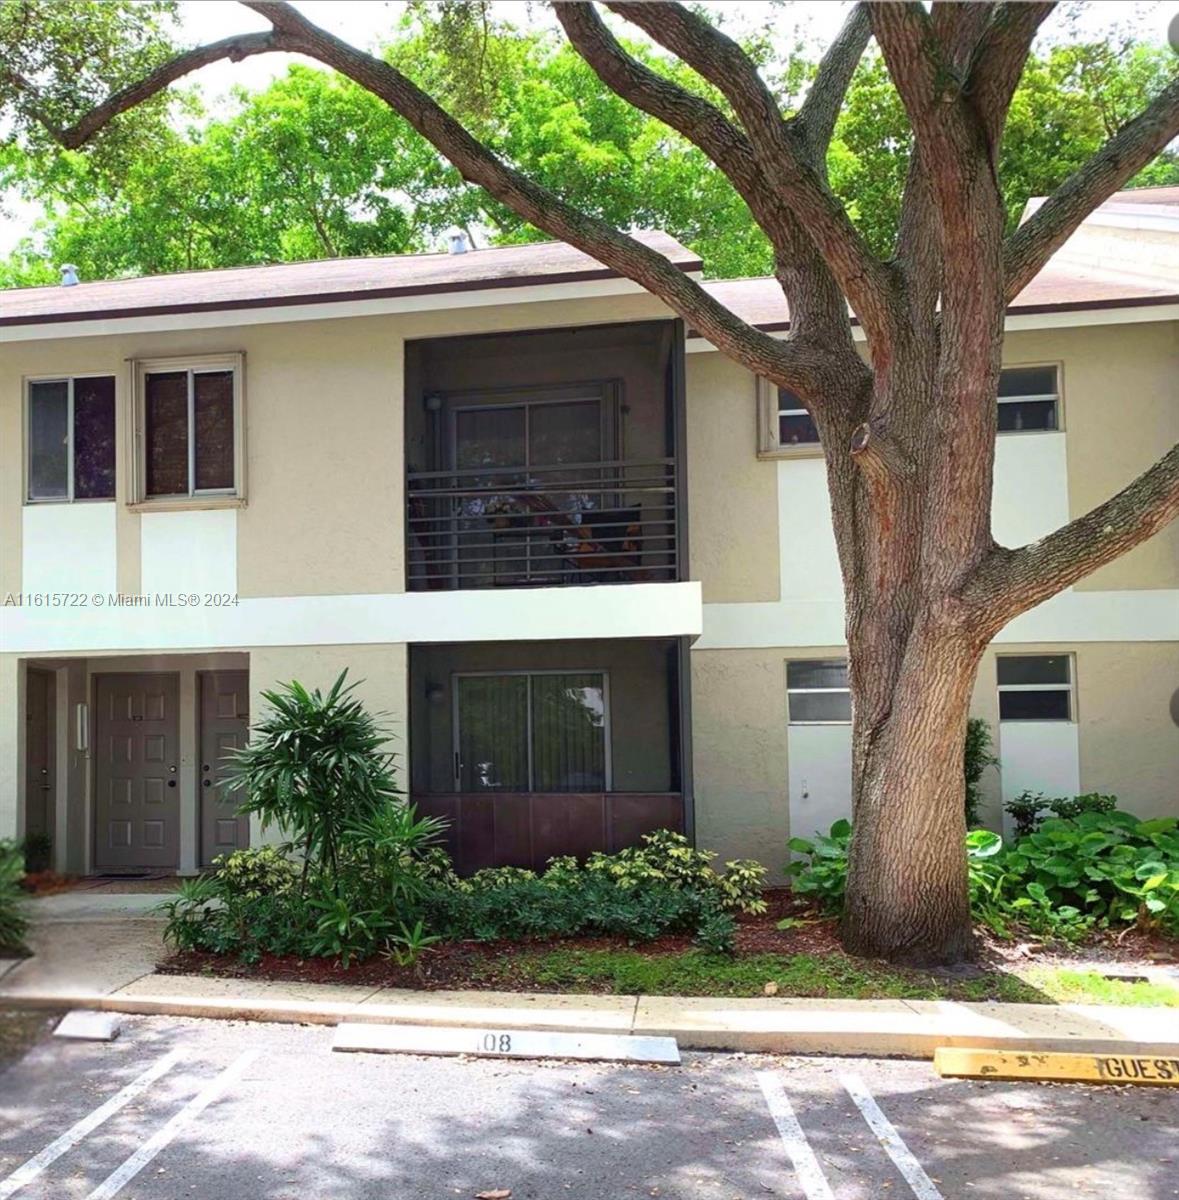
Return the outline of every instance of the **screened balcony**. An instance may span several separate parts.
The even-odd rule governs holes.
[[[678,370],[673,369],[674,355],[683,353],[674,322],[651,323],[419,342],[407,350],[407,585],[412,591],[675,581],[684,578],[680,496]]]

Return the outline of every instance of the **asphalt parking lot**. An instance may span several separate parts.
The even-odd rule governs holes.
[[[0,1075],[0,1200],[89,1200],[186,1198],[282,1200],[463,1197],[510,1192],[512,1200],[646,1196],[680,1200],[955,1198],[1060,1200],[1091,1196],[1156,1200],[1179,1196],[1179,1090],[939,1081],[927,1062],[689,1054],[680,1068],[331,1053],[331,1028],[128,1017],[118,1041],[101,1045],[44,1038]]]

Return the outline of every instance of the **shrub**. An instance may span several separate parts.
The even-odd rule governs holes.
[[[350,694],[358,684],[345,687],[345,670],[325,695],[317,689],[309,691],[295,680],[263,695],[272,709],[253,731],[248,745],[233,754],[231,782],[243,794],[242,812],[258,814],[264,823],[274,823],[294,839],[304,856],[304,868],[336,874],[346,827],[370,818],[396,798],[392,755],[384,749],[389,739],[361,703]]]
[[[1154,923],[1179,933],[1179,818],[1144,821],[1120,811],[1102,811],[1109,797],[1077,797],[1084,805],[1074,818],[1050,817],[1036,830],[1005,848],[999,835],[986,830],[970,831],[966,840],[971,901],[975,916],[1003,935],[1016,923],[1038,932],[1073,938],[1100,924]],[[825,838],[791,840],[790,849],[806,858],[787,867],[798,893],[812,896],[828,910],[839,911],[846,883],[851,825],[841,820]]]
[[[981,780],[986,767],[999,765],[999,760],[993,753],[993,741],[990,727],[984,719],[975,717],[968,719],[964,750],[965,812],[968,829],[975,827],[979,823],[982,799]]]
[[[289,891],[298,882],[298,870],[285,850],[272,846],[263,846],[258,848],[238,850],[214,860],[213,865],[220,895],[252,899],[262,895],[277,895]]]
[[[449,860],[432,845],[442,826],[433,818],[418,818],[413,806],[387,802],[381,809],[343,830],[336,871],[318,871],[300,885],[298,870],[278,847],[236,852],[218,863],[215,874],[186,882],[162,910],[167,919],[165,938],[178,949],[238,955],[250,962],[266,954],[338,957],[345,965],[383,950],[413,960],[435,939],[419,926],[422,901],[432,888],[448,886]]]
[[[24,938],[27,931],[24,896],[19,885],[25,871],[24,855],[21,847],[11,840],[0,840],[0,952],[25,953]]]
[[[1058,817],[1071,819],[1085,812],[1114,812],[1118,806],[1116,796],[1090,793],[1070,798],[1047,799],[1043,792],[1032,793],[1025,791],[1005,806],[1005,810],[1012,816],[1014,825],[1013,832],[1016,839],[1031,835],[1040,825],[1047,811]]]
[[[830,911],[837,911],[842,908],[848,870],[848,860],[852,828],[851,823],[844,819],[833,823],[827,836],[816,835],[813,841],[797,837],[789,839],[788,848],[796,854],[807,856],[808,861],[795,860],[788,864],[785,872],[793,879],[792,888],[796,893],[813,897],[822,907]]]
[[[641,886],[624,887],[601,871],[583,870],[555,882],[531,873],[473,881],[458,889],[439,889],[428,902],[426,924],[447,938],[486,941],[587,936],[618,936],[633,941],[646,941],[671,932],[693,933],[717,949],[731,949],[735,927],[732,916],[722,908],[715,894],[707,895],[660,880],[649,880]]]
[[[26,834],[23,843],[24,870],[31,875],[49,870],[52,858],[52,837],[47,833]]]

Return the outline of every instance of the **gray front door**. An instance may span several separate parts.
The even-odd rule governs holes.
[[[95,865],[98,870],[175,869],[179,862],[179,798],[178,680],[173,674],[99,674],[96,693],[96,820]]]
[[[30,668],[27,673],[26,734],[26,785],[25,828],[28,835],[52,835],[54,826],[53,785],[53,760],[51,748],[51,727],[50,706],[53,694],[52,674],[45,671]]]
[[[241,798],[224,783],[228,768],[227,755],[231,751],[245,746],[248,736],[249,703],[248,696],[248,671],[212,671],[200,673],[200,768],[199,773],[201,866],[209,866],[215,857],[249,846],[249,819],[236,813]]]

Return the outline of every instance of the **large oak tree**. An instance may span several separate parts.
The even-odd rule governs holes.
[[[571,44],[611,91],[688,138],[726,175],[769,240],[790,320],[789,336],[776,339],[746,324],[698,284],[616,226],[580,210],[497,155],[400,70],[315,26],[286,2],[243,0],[271,26],[184,52],[160,54],[154,32],[119,34],[134,53],[121,55],[106,95],[100,63],[72,81],[52,46],[70,43],[69,16],[81,9],[33,0],[4,0],[4,8],[29,12],[23,33],[7,20],[0,92],[17,122],[46,129],[61,146],[80,148],[119,117],[154,101],[166,87],[210,62],[276,51],[298,52],[341,72],[393,108],[472,182],[534,226],[583,250],[648,289],[736,362],[801,396],[821,434],[845,596],[853,713],[853,843],[842,937],[849,950],[901,960],[952,961],[969,953],[971,937],[965,866],[962,749],[971,688],[983,648],[1006,623],[1143,541],[1179,514],[1179,445],[1099,507],[1027,547],[1000,547],[990,534],[996,407],[1005,310],[1089,213],[1179,137],[1179,80],[1173,80],[1055,190],[1033,216],[1008,235],[997,163],[1013,94],[1050,3],[866,3],[855,8],[825,54],[803,104],[787,117],[743,47],[689,7],[665,2],[611,2],[604,6],[690,67],[722,99],[719,104],[642,62],[619,42],[595,4],[556,2],[553,10]],[[874,254],[828,185],[827,152],[848,85],[870,37],[875,38],[913,130],[895,243],[887,258]],[[105,10],[134,27],[134,6],[113,4]],[[867,337],[867,363],[856,350],[852,313]]]

